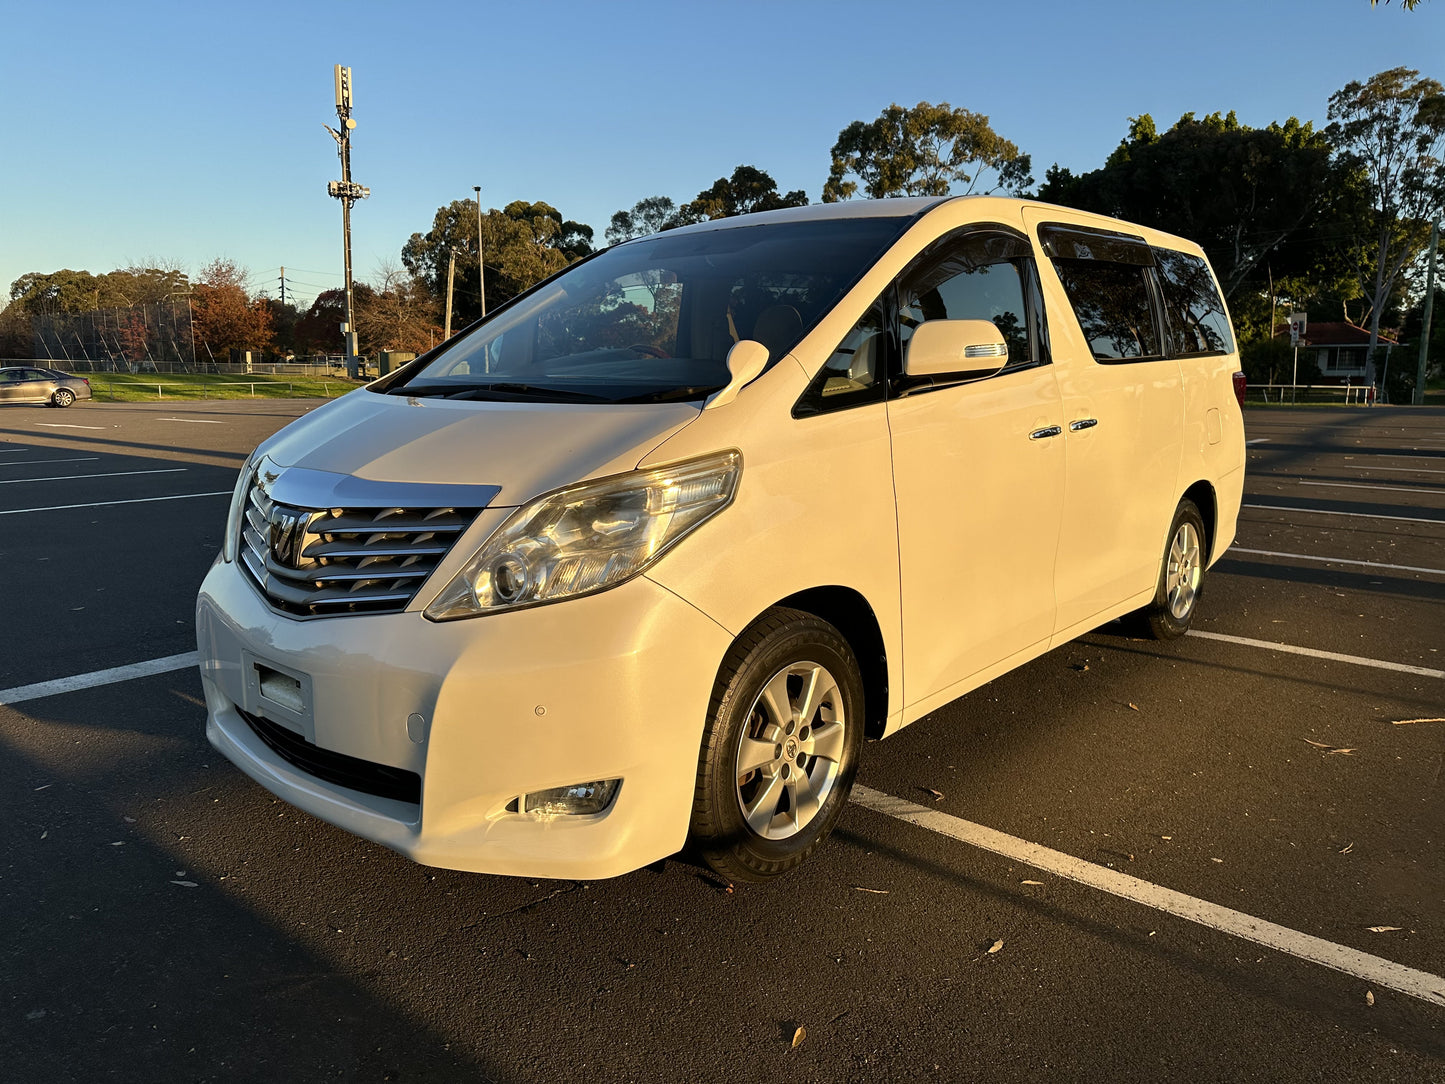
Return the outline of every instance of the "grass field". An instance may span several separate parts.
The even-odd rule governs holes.
[[[152,374],[103,373],[88,376],[94,397],[98,401],[132,402],[163,401],[172,399],[201,400],[263,398],[333,398],[359,387],[361,383],[337,377],[319,378],[263,375],[162,373]]]

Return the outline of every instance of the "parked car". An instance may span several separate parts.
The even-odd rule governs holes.
[[[265,788],[321,818],[431,865],[515,875],[596,879],[632,870],[691,844],[726,878],[765,879],[797,866],[824,841],[846,802],[866,736],[881,737],[1083,632],[1122,616],[1161,639],[1183,635],[1195,614],[1205,571],[1233,540],[1246,464],[1236,349],[1226,308],[1201,248],[1176,236],[1058,207],[989,196],[845,202],[717,220],[618,245],[576,264],[395,373],[305,416],[260,444],[239,473],[220,555],[199,592],[197,627],[210,742]]]
[[[17,403],[46,403],[59,407],[68,407],[78,399],[92,399],[92,393],[88,379],[71,375],[52,369],[33,367],[0,367],[0,404]]]

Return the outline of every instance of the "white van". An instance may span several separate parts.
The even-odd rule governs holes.
[[[254,780],[301,809],[432,866],[536,877],[596,878],[620,874],[691,846],[728,879],[766,879],[799,864],[827,837],[847,799],[865,737],[881,737],[1087,630],[1126,614],[1157,637],[1181,636],[1193,617],[1204,571],[1233,540],[1243,481],[1242,378],[1226,309],[1199,246],[1173,236],[1057,207],[990,196],[847,202],[717,220],[621,244],[575,264],[412,364],[295,422],[260,445],[240,472],[221,554],[199,593],[197,626],[210,741]]]

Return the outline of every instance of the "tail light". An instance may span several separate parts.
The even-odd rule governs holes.
[[[1232,376],[1233,389],[1237,400],[1241,408],[1244,408],[1247,386],[1247,380],[1245,374],[1241,371],[1236,371]]]

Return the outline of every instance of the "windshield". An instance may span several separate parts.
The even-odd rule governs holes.
[[[664,233],[614,248],[580,264],[462,336],[404,381],[386,388],[386,393],[508,400],[643,402],[702,398],[728,383],[726,356],[736,341],[753,338],[769,348],[769,366],[787,353],[901,233],[912,219],[876,217],[742,226],[700,232]]]

